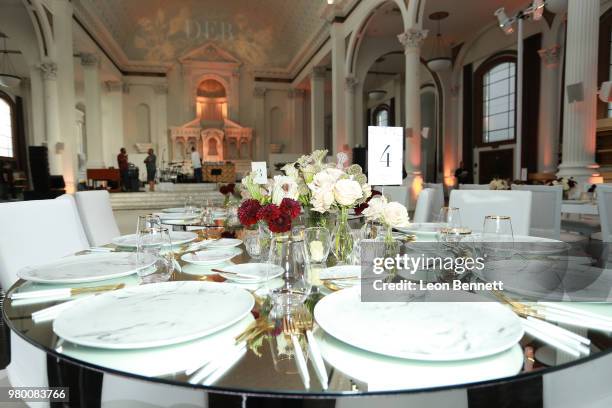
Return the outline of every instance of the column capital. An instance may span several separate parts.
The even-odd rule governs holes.
[[[81,64],[86,67],[98,67],[99,65],[99,59],[97,55],[92,53],[87,53],[81,52],[80,54]]]
[[[354,92],[356,88],[356,87],[359,82],[354,76],[350,75],[345,78],[345,89],[350,92]]]
[[[415,28],[411,28],[406,31],[398,35],[397,37],[399,41],[403,46],[406,52],[408,52],[420,49],[420,48],[428,33],[428,30],[421,29]]]
[[[561,53],[561,45],[556,44],[547,48],[543,48],[537,51],[545,67],[550,68],[555,68],[559,66]]]
[[[168,85],[166,84],[157,84],[153,86],[153,87],[155,94],[167,94],[168,92]]]
[[[107,92],[117,92],[122,91],[123,87],[123,82],[119,81],[106,81],[105,84]]]
[[[255,87],[254,90],[254,94],[253,92],[254,97],[258,98],[262,98],[264,97],[267,90],[265,87]]]
[[[316,79],[323,79],[326,77],[327,71],[326,67],[322,66],[314,66],[312,72],[312,77]]]
[[[39,65],[40,70],[42,71],[43,77],[46,80],[56,80],[57,78],[57,71],[58,67],[56,63],[54,62],[46,62]]]

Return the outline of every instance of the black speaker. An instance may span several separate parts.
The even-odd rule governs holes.
[[[50,175],[48,159],[48,150],[46,146],[29,146],[29,158],[33,189],[38,192],[48,192],[50,188]]]

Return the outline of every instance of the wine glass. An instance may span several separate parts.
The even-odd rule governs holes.
[[[305,241],[305,247],[311,263],[318,264],[325,264],[329,255],[331,247],[331,236],[328,229],[321,227],[311,227],[304,230],[303,234]]]
[[[446,227],[453,228],[458,228],[462,227],[461,217],[460,213],[460,209],[456,207],[442,207],[439,213],[437,221],[442,224]]]
[[[184,212],[187,214],[193,214],[197,212],[197,208],[193,196],[187,196],[185,200],[184,208]]]
[[[249,256],[255,260],[259,260],[262,255],[262,246],[259,237],[258,231],[247,231],[244,237],[244,241],[245,247]]]
[[[486,257],[491,257],[507,259],[511,257],[514,249],[514,238],[512,224],[510,216],[488,215],[484,217],[482,237],[483,247]]]
[[[175,262],[171,239],[170,230],[160,224],[155,224],[154,220],[148,219],[149,215],[144,217],[139,217],[139,226],[137,234],[138,235],[137,256],[138,262],[143,263],[147,259],[155,259],[155,264],[147,268],[142,268],[137,271],[139,277],[142,284],[144,284],[168,281],[174,271]]]
[[[280,236],[273,237],[271,242],[268,262],[272,264],[281,266],[284,270],[281,276],[283,284],[278,287],[271,289],[270,296],[275,307],[285,311],[290,311],[303,303],[310,293],[311,288],[310,277],[310,264],[306,250],[304,240],[297,237]]]

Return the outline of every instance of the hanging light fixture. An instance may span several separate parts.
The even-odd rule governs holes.
[[[427,65],[430,70],[436,72],[440,72],[448,70],[452,67],[452,61],[450,57],[441,36],[441,20],[446,19],[449,15],[449,13],[444,11],[441,11],[430,14],[429,18],[430,20],[437,21],[438,25],[438,28],[436,36],[434,40],[433,49],[431,54],[431,58],[426,61]]]
[[[8,88],[13,88],[19,86],[21,82],[21,77],[18,76],[16,71],[10,59],[9,53],[6,42],[6,35],[0,32],[0,36],[3,40],[3,48],[0,52],[0,86]]]
[[[387,92],[385,90],[381,89],[372,89],[374,90],[369,90],[367,93],[369,99],[373,101],[381,100],[382,99],[386,96]],[[381,64],[385,61],[385,57],[380,57],[376,59],[374,63],[373,68],[375,68],[377,64]],[[373,70],[375,71],[371,73],[375,76],[377,76],[378,72],[379,71]]]

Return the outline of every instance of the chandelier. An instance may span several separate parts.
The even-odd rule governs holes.
[[[430,20],[437,21],[438,25],[438,28],[436,36],[434,40],[433,49],[430,57],[426,62],[429,69],[434,72],[440,72],[448,70],[452,67],[452,61],[449,54],[449,49],[445,45],[441,33],[441,21],[449,16],[449,13],[444,11],[440,11],[431,14],[429,17]]]
[[[0,52],[0,86],[7,88],[13,88],[19,86],[21,82],[21,77],[18,76],[16,71],[10,59],[9,50],[8,52],[6,41],[7,36],[1,33],[0,32],[0,36],[3,40],[3,48]]]

